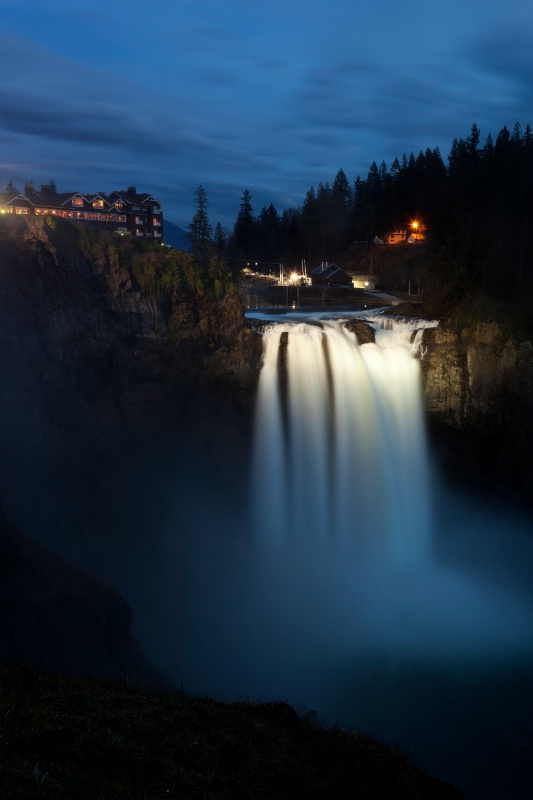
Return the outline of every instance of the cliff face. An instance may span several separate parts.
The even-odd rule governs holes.
[[[427,351],[421,363],[427,409],[437,443],[447,468],[458,476],[485,488],[515,494],[527,500],[533,479],[531,452],[533,442],[533,345],[531,341],[516,342],[507,337],[499,323],[478,323],[475,328],[458,330],[440,327],[425,331],[424,342]]]
[[[37,669],[54,670],[70,673],[85,673],[123,680],[127,677],[135,682],[147,679],[156,685],[169,686],[170,680],[158,672],[145,656],[131,633],[131,610],[127,603],[110,587],[72,567],[37,543],[15,531],[0,514],[0,664],[9,666],[25,662]]]
[[[61,472],[62,494],[92,485],[96,493],[104,483],[103,474],[121,471],[120,460],[155,458],[159,448],[164,452],[204,449],[213,465],[221,466],[221,449],[231,440],[233,451],[245,451],[250,440],[251,413],[261,351],[260,337],[245,325],[238,295],[226,295],[216,302],[206,297],[191,300],[178,293],[146,293],[139,290],[132,271],[118,246],[84,228],[45,219],[7,220],[0,232],[0,374],[3,378],[0,399],[0,446],[4,455],[0,468],[0,489],[8,516],[16,504],[20,507],[25,493],[50,504],[56,491],[49,485]],[[46,499],[46,484],[52,495]]]
[[[246,327],[238,295],[225,294],[220,300],[187,296],[182,292],[140,292],[127,252],[113,239],[62,221],[32,218],[0,221],[0,496],[7,519],[35,540],[108,582],[120,574],[120,558],[134,550],[141,538],[154,536],[155,497],[158,486],[167,481],[178,505],[185,504],[196,480],[217,486],[223,502],[235,502],[236,486],[247,467],[254,393],[261,353],[260,336]],[[56,563],[50,553],[20,537],[6,521],[0,536],[4,584],[1,600],[0,661],[15,661],[25,640],[23,657],[40,662],[43,643],[55,645],[41,665],[86,670],[105,674],[127,668],[133,676],[135,658],[129,632],[129,606],[111,590]]]
[[[53,403],[56,424],[73,428],[83,424],[85,406],[104,403],[121,418],[134,419],[136,405],[158,395],[168,405],[198,383],[199,376],[209,376],[231,385],[238,372],[240,385],[252,385],[254,378],[253,334],[246,329],[237,295],[226,296],[216,303],[205,297],[190,301],[178,294],[143,294],[136,285],[131,266],[125,264],[119,249],[97,237],[87,243],[88,230],[69,225],[49,226],[46,220],[8,221],[8,227],[1,232],[0,266],[2,282],[0,299],[3,366],[9,367],[11,385],[23,390],[36,387],[45,402],[56,394],[67,394],[59,408]]]

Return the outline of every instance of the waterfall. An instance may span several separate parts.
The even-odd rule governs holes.
[[[342,321],[288,322],[269,325],[263,332],[264,362],[260,377],[257,406],[254,477],[254,527],[263,541],[279,546],[336,548],[340,552],[400,566],[425,562],[430,556],[431,505],[419,367],[416,356],[421,354],[424,323],[386,319],[380,316],[367,319],[376,329],[376,342],[361,345]]]

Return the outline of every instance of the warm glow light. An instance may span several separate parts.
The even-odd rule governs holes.
[[[294,281],[296,281],[298,277],[299,277],[297,273],[292,273],[291,275],[291,279]]]
[[[414,236],[415,240],[419,239],[421,236],[420,232],[421,226],[420,221],[416,220],[411,223],[411,226],[414,232]]]

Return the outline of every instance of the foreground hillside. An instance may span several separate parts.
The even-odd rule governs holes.
[[[0,702],[3,712],[0,718],[0,798],[45,798],[79,800],[146,800],[200,798],[262,798],[266,800],[308,798],[374,800],[379,797],[406,800],[460,800],[462,793],[415,768],[408,760],[373,738],[339,729],[321,727],[297,713],[285,703],[221,703],[214,700],[153,691],[128,685],[127,677],[121,684],[86,678],[67,678],[56,675],[37,675],[26,667],[0,671]]]

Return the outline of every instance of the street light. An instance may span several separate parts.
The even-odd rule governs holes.
[[[419,229],[419,225],[420,225],[418,221],[413,221],[411,225],[411,226],[414,230],[415,242],[418,238],[419,240],[419,235],[418,231]]]

